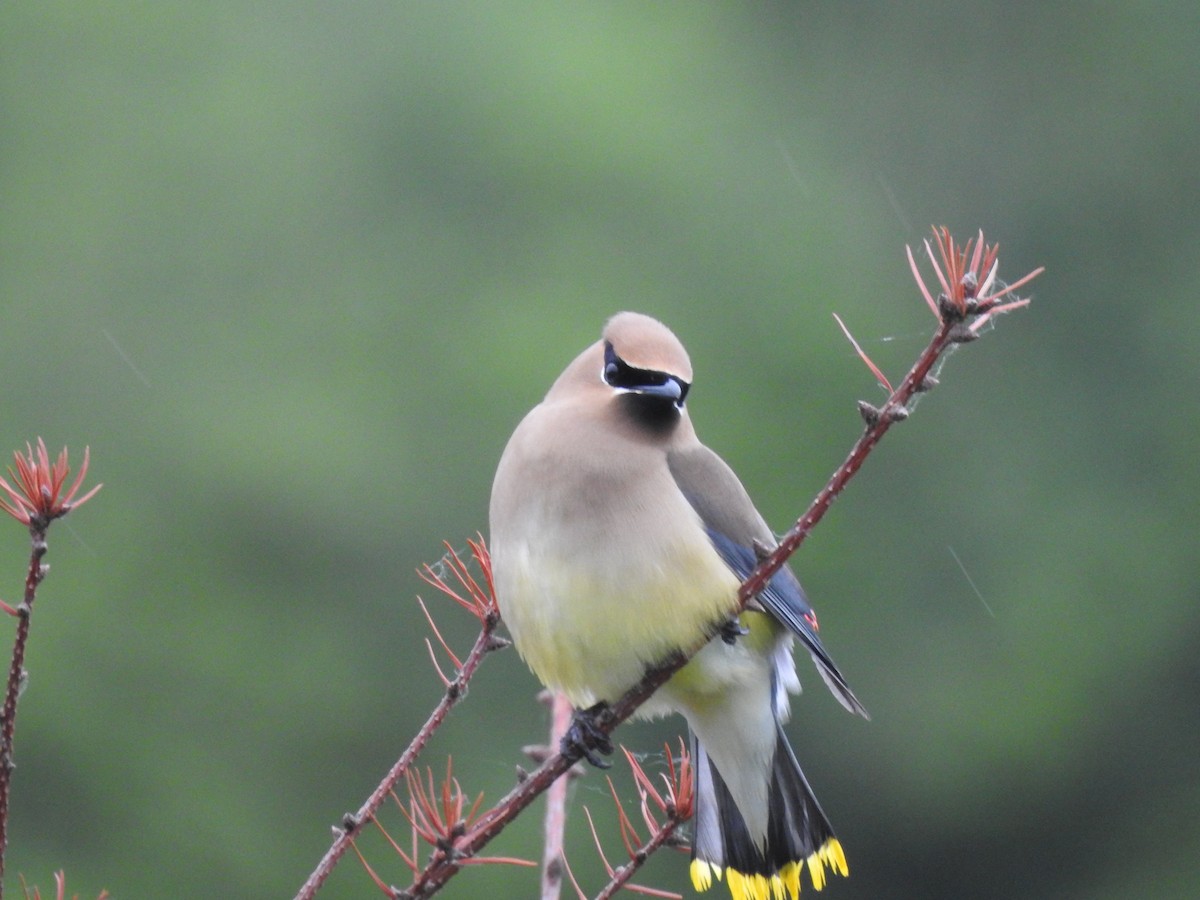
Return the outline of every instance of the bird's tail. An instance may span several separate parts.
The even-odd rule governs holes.
[[[782,730],[779,725],[771,772],[768,829],[762,841],[751,835],[724,780],[698,741],[692,740],[696,782],[695,833],[690,876],[697,891],[707,890],[714,880],[725,879],[734,900],[796,900],[801,892],[801,874],[806,867],[815,890],[821,890],[826,880],[826,867],[844,876],[849,874],[842,848],[810,788]]]

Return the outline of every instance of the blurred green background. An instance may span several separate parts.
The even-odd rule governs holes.
[[[1200,5],[1117,4],[151,3],[48,2],[0,7],[0,447],[90,445],[99,497],[51,531],[50,575],[38,597],[20,718],[8,887],[65,866],[71,890],[117,897],[291,897],[330,842],[330,826],[369,794],[440,694],[425,651],[415,568],[484,528],[491,473],[512,427],[613,311],[636,308],[667,321],[690,349],[697,376],[690,404],[700,435],[736,468],[769,521],[782,531],[800,513],[860,431],[854,401],[883,397],[832,321],[836,311],[881,366],[901,376],[933,328],[903,256],[937,222],[965,238],[984,226],[1010,280],[1043,263],[1031,306],[949,360],[940,386],[884,444],[795,561],[821,617],[826,643],[875,719],[848,717],[801,662],[809,692],[795,704],[792,740],[848,854],[852,876],[825,889],[830,898],[1180,898],[1199,892],[1200,626],[1197,622],[1197,285]],[[424,760],[439,769],[450,752],[467,791],[499,796],[512,783],[520,747],[545,735],[533,679],[512,652],[495,656]],[[593,773],[573,790],[569,857],[586,890],[603,882],[579,806],[611,819],[602,779]],[[535,872],[493,866],[464,872],[443,896],[534,897]],[[0,524],[0,597],[19,597],[28,545],[20,526]],[[534,814],[497,841],[491,852],[537,858],[540,823]],[[345,860],[322,897],[377,896],[357,862]],[[621,740],[652,754],[681,724],[628,727]],[[684,891],[685,859],[662,857],[641,881]],[[369,857],[388,881],[407,884],[403,866],[368,841]],[[434,603],[451,641],[465,649],[471,622]]]

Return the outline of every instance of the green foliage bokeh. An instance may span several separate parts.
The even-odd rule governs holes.
[[[854,401],[882,397],[832,321],[836,311],[885,370],[901,375],[932,327],[902,254],[935,224],[1001,241],[1002,276],[1046,265],[1031,306],[949,360],[939,388],[889,437],[795,562],[820,614],[827,645],[874,716],[869,725],[845,715],[808,671],[791,728],[800,758],[848,853],[852,877],[825,888],[832,898],[1177,898],[1197,892],[1200,713],[1197,530],[1196,275],[1200,85],[1196,4],[834,4],[53,3],[0,5],[0,447],[90,445],[99,497],[51,532],[50,575],[37,599],[18,734],[9,870],[44,885],[63,866],[72,891],[118,897],[290,897],[329,844],[330,826],[368,794],[440,695],[423,642],[415,568],[485,527],[490,476],[511,428],[612,312],[635,308],[666,320],[689,347],[697,377],[689,402],[701,436],[733,465],[773,525],[787,528],[859,432]],[[498,797],[511,783],[520,748],[545,732],[532,678],[512,652],[492,659],[426,760],[438,769],[449,752],[467,789]],[[492,867],[465,872],[444,896],[533,897],[533,872]],[[607,806],[594,775],[575,789],[570,860],[588,887],[602,882],[577,806]],[[0,526],[0,597],[18,596],[27,548],[19,526]],[[496,853],[538,858],[536,814],[497,842]],[[348,859],[321,896],[375,896],[365,874]],[[632,727],[622,740],[652,752],[680,723]],[[645,880],[683,891],[686,866],[665,857]],[[445,607],[438,618],[460,648],[470,625]],[[407,881],[379,847],[371,858],[391,881]]]

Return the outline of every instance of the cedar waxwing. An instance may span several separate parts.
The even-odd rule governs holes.
[[[545,685],[566,695],[577,709],[615,700],[673,651],[693,646],[707,634],[717,634],[638,711],[642,717],[679,711],[692,730],[696,797],[691,879],[699,891],[724,877],[736,900],[797,897],[805,865],[817,890],[825,882],[825,865],[846,876],[845,856],[784,735],[790,694],[800,689],[791,652],[794,637],[800,639],[829,688],[848,710],[867,716],[818,639],[816,619],[798,581],[785,566],[734,623],[730,621],[740,583],[757,565],[760,550],[778,543],[731,468],[697,439],[684,404],[693,376],[688,354],[670,329],[648,316],[624,311],[607,322],[602,338],[575,358],[514,432],[498,466],[490,503],[491,557],[500,612],[520,654]]]

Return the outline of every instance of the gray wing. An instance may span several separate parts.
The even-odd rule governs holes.
[[[777,541],[732,469],[714,452],[698,443],[688,448],[668,451],[668,465],[678,487],[701,519],[715,548],[723,560],[740,579],[748,577],[758,563],[757,543],[768,548],[775,548]],[[783,566],[757,597],[759,605],[795,634],[808,650],[823,679],[836,698],[850,711],[869,719],[867,712],[855,695],[823,646],[817,633],[817,620],[798,580],[789,567]]]

